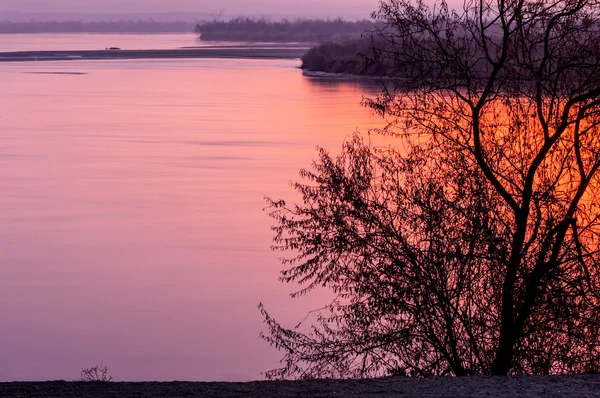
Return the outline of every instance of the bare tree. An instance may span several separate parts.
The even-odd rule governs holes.
[[[376,149],[357,136],[345,144],[343,153],[334,159],[323,150],[312,171],[302,170],[306,182],[293,185],[303,195],[302,203],[287,208],[284,202],[270,201],[276,224],[275,249],[290,252],[281,280],[303,284],[300,295],[322,285],[336,292],[336,298],[319,312],[310,330],[282,328],[261,306],[269,331],[262,337],[284,352],[283,367],[266,373],[270,378],[363,377],[389,374],[438,375],[585,373],[600,370],[600,241],[598,169],[600,165],[600,2],[584,0],[554,1],[467,1],[460,11],[451,11],[443,1],[429,6],[419,1],[385,0],[376,16],[386,26],[380,30],[372,62],[381,66],[391,77],[381,95],[368,103],[391,121],[380,133],[392,137],[390,147]]]
[[[101,363],[91,367],[82,369],[80,376],[76,381],[83,382],[100,382],[104,383],[113,381],[113,377],[108,374],[110,368],[102,362]]]

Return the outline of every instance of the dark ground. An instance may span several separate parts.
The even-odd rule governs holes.
[[[457,378],[447,377],[424,379],[417,379],[402,377],[368,380],[325,380],[321,381],[226,383],[177,382],[163,383],[154,382],[138,383],[128,383],[114,382],[107,383],[55,382],[28,382],[0,383],[0,398],[24,397],[62,397],[66,398],[79,397],[99,398],[104,397],[164,397],[168,398],[181,397],[254,397],[258,398],[279,397],[415,397],[429,398],[434,397],[444,398],[467,397],[541,397],[545,398],[562,397],[600,397],[600,376],[595,375],[587,376],[547,376],[525,377],[473,377]]]

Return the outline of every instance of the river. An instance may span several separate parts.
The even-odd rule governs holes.
[[[211,42],[201,41],[195,34],[121,34],[107,33],[103,34],[67,33],[61,34],[41,33],[39,34],[0,34],[0,52],[23,51],[83,50],[102,50],[108,47],[117,47],[127,50],[171,49],[200,46],[230,45],[238,43]]]
[[[116,380],[215,380],[242,381],[262,378],[261,372],[277,366],[280,354],[257,337],[264,328],[257,306],[259,302],[286,325],[293,326],[311,309],[319,307],[329,294],[321,291],[300,299],[288,298],[294,286],[279,283],[279,253],[270,252],[272,220],[266,215],[264,197],[295,199],[288,181],[298,179],[298,169],[310,166],[317,145],[337,151],[346,137],[356,130],[366,131],[381,121],[359,103],[364,95],[372,95],[378,90],[358,82],[309,78],[300,73],[298,60],[267,60],[202,59],[185,60],[75,61],[0,64],[0,317],[0,381],[64,379],[77,379],[80,369],[104,362]],[[43,36],[31,35],[21,42],[27,49],[47,49],[48,40],[61,49],[70,48],[79,40],[84,49],[124,45],[106,35],[86,35],[85,40],[69,35],[45,35],[44,48],[34,48],[33,42]],[[158,35],[156,41],[174,48],[195,42],[193,35]],[[132,47],[151,48],[151,35],[127,35]],[[0,51],[17,50],[15,35],[3,35]]]

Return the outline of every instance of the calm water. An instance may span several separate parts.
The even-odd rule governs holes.
[[[63,34],[0,34],[0,52],[23,51],[83,50],[103,50],[109,47],[117,47],[124,50],[175,49],[189,47],[222,46],[241,45],[255,47],[268,45],[274,47],[306,47],[306,44],[289,44],[285,45],[280,43],[262,44],[235,42],[226,42],[202,41],[193,33],[153,34],[96,34],[67,33]]]
[[[98,34],[65,33],[67,34],[0,34],[0,52],[50,50],[102,50],[108,47],[117,47],[128,50],[141,49],[174,49],[184,47],[224,45],[239,44],[224,42],[209,42],[199,40],[194,33],[184,34],[179,33],[175,34]]]
[[[260,372],[276,366],[281,355],[257,338],[264,325],[256,306],[261,300],[272,314],[291,326],[321,304],[327,292],[292,301],[287,295],[293,287],[278,283],[278,253],[270,252],[271,221],[265,214],[263,196],[294,198],[287,182],[297,178],[298,168],[310,165],[317,144],[337,151],[345,137],[357,129],[366,130],[380,121],[358,103],[370,90],[353,82],[330,82],[302,77],[295,61],[205,60],[120,61],[0,64],[0,317],[0,380],[74,379],[82,368],[105,361],[116,380],[245,380],[261,378]]]

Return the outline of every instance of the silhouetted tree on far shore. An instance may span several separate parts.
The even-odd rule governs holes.
[[[269,200],[271,216],[276,220],[274,249],[286,252],[281,281],[300,283],[299,296],[323,285],[335,293],[334,300],[316,313],[310,329],[283,327],[261,307],[268,329],[261,337],[283,352],[282,367],[265,373],[270,378],[371,377],[398,373],[417,376],[594,373],[600,370],[600,178],[600,2],[587,0],[552,1],[532,0],[466,1],[461,10],[453,11],[443,2],[384,0],[376,17],[382,24],[369,64],[379,66],[389,75],[381,96],[366,102],[391,122],[380,131],[389,146],[378,148],[357,134],[346,142],[340,155],[333,157],[322,149],[311,170],[301,171],[302,181],[292,185],[303,197],[296,205]]]
[[[306,19],[274,21],[263,19],[257,19],[240,17],[226,21],[222,21],[217,18],[213,21],[198,24],[195,29],[196,33],[204,40],[248,41],[269,42],[319,42],[341,40],[359,37],[367,30],[375,28],[371,20],[355,21],[346,21],[340,18],[328,20],[316,19]]]

